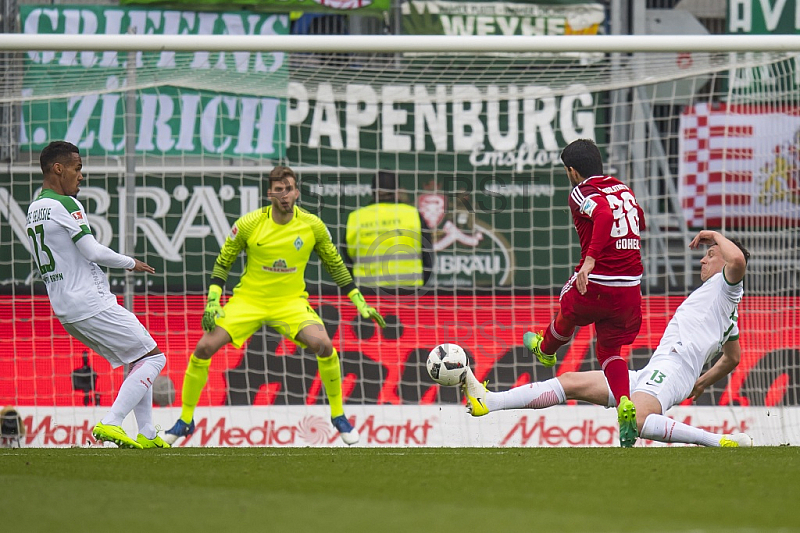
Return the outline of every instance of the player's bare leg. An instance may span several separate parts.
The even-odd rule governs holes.
[[[332,423],[336,428],[344,442],[349,445],[357,443],[359,439],[359,434],[344,414],[342,392],[341,369],[338,354],[323,325],[316,323],[309,323],[300,329],[295,338],[317,356],[319,375],[326,392],[331,410],[331,417]]]
[[[212,356],[224,346],[232,341],[229,332],[218,326],[209,332],[205,333],[198,342],[193,353],[190,355],[185,374],[182,389],[182,412],[180,417],[172,427],[165,432],[163,439],[166,443],[172,445],[179,437],[186,437],[194,433],[195,425],[193,419],[193,413],[199,401],[200,396],[207,382]]]

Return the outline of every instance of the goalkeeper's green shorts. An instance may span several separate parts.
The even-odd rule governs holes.
[[[276,299],[261,299],[257,301],[234,294],[223,307],[225,316],[216,319],[216,325],[223,328],[232,337],[232,344],[239,349],[255,332],[265,325],[271,327],[297,344],[305,348],[304,344],[296,340],[296,334],[308,325],[323,325],[322,321],[315,311],[311,308],[306,296]]]

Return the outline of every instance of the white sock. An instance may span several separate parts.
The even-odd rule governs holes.
[[[110,410],[102,420],[103,424],[120,426],[127,415],[136,407],[151,388],[154,380],[166,364],[166,357],[161,353],[143,359],[135,364],[121,386],[118,394]],[[152,400],[148,409],[152,410]],[[150,423],[152,424],[152,417]]]
[[[563,387],[555,377],[546,381],[530,383],[500,393],[487,393],[485,401],[487,408],[491,411],[509,409],[542,409],[566,402],[566,397]]]
[[[154,439],[156,435],[156,429],[153,423],[152,409],[153,397],[152,387],[149,387],[147,391],[139,402],[134,406],[133,410],[138,426],[138,431],[148,439]]]
[[[719,447],[719,442],[723,435],[707,432],[703,430],[677,421],[663,415],[655,414],[651,414],[647,416],[639,437],[641,438],[670,443],[686,443],[712,447]]]

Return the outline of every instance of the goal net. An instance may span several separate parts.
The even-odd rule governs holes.
[[[424,368],[428,352],[439,343],[456,342],[466,349],[476,375],[495,391],[572,371],[597,369],[593,327],[580,328],[551,370],[538,365],[521,343],[523,332],[545,328],[557,308],[559,292],[580,257],[578,242],[567,207],[569,184],[558,156],[574,138],[593,138],[605,154],[607,171],[631,185],[645,211],[643,299],[644,322],[638,340],[623,352],[632,369],[644,366],[678,304],[699,284],[699,253],[686,246],[698,229],[712,228],[741,239],[752,254],[739,311],[742,351],[740,366],[695,403],[675,408],[668,415],[718,431],[748,430],[760,444],[795,443],[800,436],[800,274],[800,96],[795,52],[744,53],[734,48],[681,53],[668,43],[656,52],[640,52],[648,37],[611,50],[596,46],[555,50],[570,37],[498,40],[371,37],[369,41],[332,36],[319,40],[289,36],[285,15],[195,13],[113,8],[114,16],[83,8],[22,6],[22,33],[41,39],[0,49],[3,88],[0,107],[3,165],[0,171],[0,402],[22,412],[30,445],[85,444],[89,430],[111,403],[124,374],[71,338],[53,315],[26,236],[25,212],[41,186],[38,153],[52,140],[68,140],[80,147],[86,178],[79,193],[97,241],[152,264],[157,274],[144,276],[109,270],[111,286],[151,332],[169,361],[154,389],[157,423],[168,428],[179,414],[184,369],[198,339],[208,281],[217,254],[236,218],[266,204],[266,176],[277,163],[291,166],[301,178],[300,206],[323,219],[339,248],[343,248],[348,214],[374,201],[373,178],[381,169],[399,175],[399,201],[415,206],[430,232],[433,261],[424,286],[411,295],[365,289],[366,298],[388,321],[383,331],[361,319],[313,254],[305,275],[310,302],[324,322],[341,358],[346,408],[369,445],[614,445],[614,412],[574,405],[470,419],[457,389],[435,386]],[[313,445],[336,442],[314,356],[265,327],[240,349],[229,345],[213,356],[209,378],[195,415],[199,428],[190,445]],[[143,40],[89,45],[69,33],[125,34],[132,27],[135,33],[190,33],[205,38],[155,51]],[[272,48],[247,40],[249,48],[234,49],[212,33],[272,37]],[[245,266],[240,258],[229,277],[227,297]]]

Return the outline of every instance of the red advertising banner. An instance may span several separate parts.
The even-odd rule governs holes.
[[[440,388],[429,379],[423,365],[428,352],[440,342],[455,342],[467,349],[477,378],[490,379],[496,389],[552,377],[554,370],[537,365],[520,341],[525,331],[545,328],[557,306],[557,298],[521,296],[427,296],[411,300],[366,298],[387,318],[388,326],[382,332],[360,318],[346,297],[323,297],[311,299],[328,328],[341,357],[344,376],[344,392],[350,404],[424,404],[459,401],[455,388]],[[92,352],[87,352],[88,371],[82,359],[86,347],[71,338],[53,316],[46,296],[22,297],[1,296],[0,301],[0,405],[55,407],[61,406],[109,405],[122,380],[122,369],[112,371],[106,361]],[[800,377],[800,299],[796,297],[748,297],[740,305],[742,360],[726,388],[718,390],[701,402],[723,405],[761,405],[798,404]],[[292,343],[273,334],[257,333],[243,349],[224,348],[213,358],[208,384],[199,405],[311,405],[323,403],[324,392],[316,375],[316,360]],[[203,296],[152,295],[134,298],[134,309],[169,359],[164,374],[173,380],[177,395],[170,406],[179,406],[181,386],[188,356],[202,333],[199,322],[204,304]],[[634,369],[643,366],[683,297],[649,296],[643,301],[644,321],[638,340],[622,353]],[[597,368],[593,350],[593,327],[581,328],[571,343],[561,350],[555,373]],[[98,377],[91,394],[76,387],[76,380],[95,371]]]

